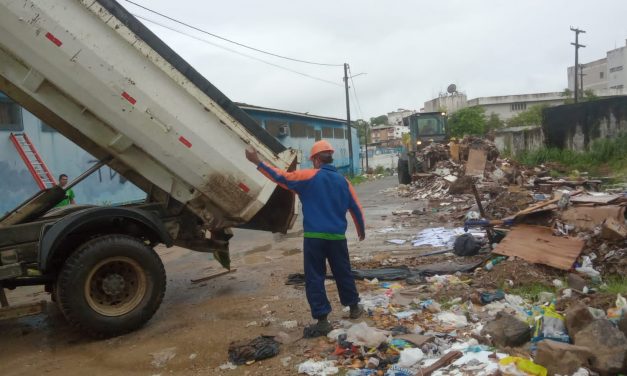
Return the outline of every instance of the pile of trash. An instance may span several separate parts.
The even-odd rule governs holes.
[[[619,294],[613,307],[606,311],[578,304],[561,313],[556,310],[556,295],[545,294],[532,300],[498,290],[483,292],[468,300],[455,298],[443,305],[427,297],[429,292],[462,281],[454,275],[432,277],[424,282],[427,289],[396,282],[365,281],[360,287],[363,304],[369,315],[365,322],[338,321],[327,337],[310,346],[305,353],[307,360],[298,365],[298,373],[310,375],[331,375],[335,374],[356,375],[491,375],[498,371],[506,375],[590,375],[592,371],[602,374],[615,374],[627,371],[627,301]]]

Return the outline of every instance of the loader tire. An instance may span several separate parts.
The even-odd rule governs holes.
[[[409,164],[407,160],[398,159],[398,174],[399,184],[410,184],[411,182],[411,177],[409,171]]]
[[[129,236],[116,234],[99,237],[85,243],[68,257],[63,266],[59,275],[56,288],[57,304],[71,325],[93,337],[100,338],[112,337],[132,331],[142,326],[152,317],[162,302],[166,287],[166,277],[163,263],[154,250],[138,239]]]

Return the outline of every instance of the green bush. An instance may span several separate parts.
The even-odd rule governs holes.
[[[520,163],[529,166],[534,166],[551,162],[560,164],[564,167],[573,170],[593,172],[597,172],[600,166],[607,166],[615,172],[619,172],[627,169],[627,135],[622,135],[615,138],[595,140],[591,144],[588,151],[583,152],[579,152],[567,149],[551,148],[542,148],[534,151],[522,153],[517,159]]]

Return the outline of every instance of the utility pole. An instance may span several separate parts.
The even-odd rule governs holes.
[[[345,91],[346,101],[347,123],[349,156],[349,176],[352,177],[354,176],[353,160],[352,137],[352,132],[350,116],[349,90],[348,79],[348,65],[346,62],[344,65],[344,75]]]
[[[368,173],[369,169],[368,162],[368,145],[369,127],[370,129],[369,123],[366,123],[365,136],[365,148],[366,152],[365,156],[366,168],[365,172]]]
[[[571,45],[575,46],[575,54],[574,77],[574,100],[576,104],[578,101],[578,84],[577,80],[578,68],[578,49],[581,47],[585,48],[585,45],[579,44],[578,39],[578,35],[581,33],[585,33],[587,31],[576,28],[570,27],[571,31],[575,32],[576,37],[575,38],[575,43],[571,43]]]
[[[583,78],[585,74],[583,73],[584,65],[585,64],[581,64],[580,67],[580,83],[581,93],[582,99],[585,95],[583,82]]]

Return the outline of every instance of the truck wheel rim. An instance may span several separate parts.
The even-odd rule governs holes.
[[[101,261],[92,268],[85,282],[84,291],[85,297],[88,304],[93,310],[104,316],[118,316],[126,314],[130,312],[138,306],[142,300],[147,290],[147,280],[145,272],[135,260],[127,257],[111,257]]]

